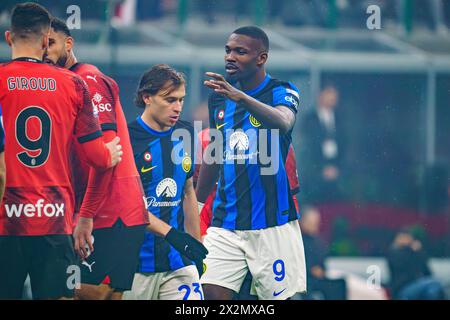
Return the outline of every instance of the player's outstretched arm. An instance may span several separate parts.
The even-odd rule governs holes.
[[[295,123],[295,115],[292,110],[285,106],[276,106],[276,108],[263,103],[248,95],[236,88],[226,81],[223,75],[211,72],[205,74],[213,79],[204,81],[204,85],[227,98],[236,102],[243,102],[243,105],[251,114],[268,127],[278,129],[283,133],[285,133],[292,129]]]
[[[200,241],[201,240],[200,231],[200,221],[198,208],[196,194],[195,196],[195,191],[193,185],[193,179],[191,176],[186,182],[184,188],[184,195],[183,208],[185,220],[185,231],[196,239]]]

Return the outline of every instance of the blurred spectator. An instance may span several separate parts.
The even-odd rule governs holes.
[[[325,260],[327,256],[328,252],[326,245],[319,235],[320,222],[321,220],[320,213],[316,208],[310,207],[304,209],[302,213],[302,217],[300,221],[305,252],[307,276],[307,284],[308,288],[305,297],[308,300],[327,300],[346,299],[346,285],[344,279],[328,279],[326,275]]]
[[[330,269],[326,267],[325,261],[328,254],[328,250],[326,244],[321,238],[319,233],[321,218],[318,208],[310,207],[303,210],[300,222],[304,244],[306,262],[308,291],[304,298],[309,299],[331,299],[335,300],[339,299],[358,300],[387,300],[387,295],[384,288],[372,287],[368,286],[365,278],[352,273],[336,269]]]
[[[339,189],[339,184],[342,173],[342,162],[344,150],[343,133],[339,116],[335,111],[339,100],[339,94],[336,88],[332,85],[328,85],[321,91],[317,100],[317,108],[305,116],[301,125],[301,155],[300,160],[302,163],[300,167],[303,185],[302,190],[302,195],[304,203],[315,204],[340,200],[341,196]]]
[[[445,294],[444,289],[440,282],[433,277],[428,266],[428,258],[424,250],[420,241],[416,239],[409,229],[404,229],[397,234],[390,250],[388,251],[387,258],[391,276],[391,289],[393,298],[403,300],[441,300],[445,299]]]
[[[325,277],[325,261],[328,251],[324,241],[320,238],[319,234],[321,218],[320,213],[316,208],[311,207],[303,209],[302,216],[300,223],[302,233],[306,258],[306,263],[308,282],[309,284],[309,278],[320,279]]]

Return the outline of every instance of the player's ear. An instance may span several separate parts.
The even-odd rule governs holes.
[[[71,51],[73,47],[74,43],[74,39],[71,37],[67,37],[65,41],[67,51]]]
[[[8,30],[6,31],[5,32],[5,39],[7,43],[11,48],[12,45],[12,36],[10,31]]]
[[[42,49],[47,49],[49,46],[49,33],[45,33],[43,36],[42,41]]]
[[[142,96],[142,98],[146,106],[148,106],[152,104],[152,98],[149,94],[145,93]]]
[[[257,59],[257,64],[260,66],[264,65],[267,61],[268,57],[268,52],[266,51],[260,53]]]

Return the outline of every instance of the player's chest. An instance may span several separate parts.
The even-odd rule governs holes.
[[[224,133],[228,130],[234,130],[241,129],[245,131],[249,129],[253,129],[257,130],[264,129],[263,123],[254,115],[249,112],[243,105],[227,100],[224,105],[215,108],[214,114],[214,118],[217,130],[219,130]]]
[[[190,146],[186,146],[182,141],[173,141],[170,138],[156,139],[148,143],[143,152],[134,157],[141,180],[145,189],[157,191],[158,187],[162,183],[171,190],[171,194],[174,196],[178,193],[177,190],[183,186],[193,165],[192,160]]]

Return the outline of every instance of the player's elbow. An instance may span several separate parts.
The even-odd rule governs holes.
[[[277,127],[279,129],[281,134],[286,134],[291,130],[293,126],[290,121],[286,119],[282,119]]]

